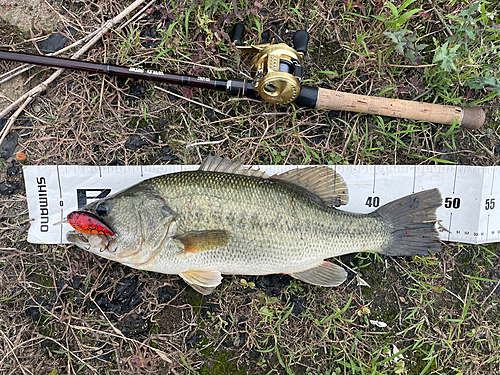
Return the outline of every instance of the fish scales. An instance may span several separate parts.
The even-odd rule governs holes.
[[[317,265],[320,260],[342,254],[367,250],[377,251],[387,240],[387,236],[374,236],[373,233],[389,233],[390,227],[379,217],[363,217],[359,215],[346,213],[333,208],[322,206],[305,190],[289,183],[270,179],[265,180],[256,178],[212,172],[193,171],[161,176],[147,182],[155,186],[157,193],[165,197],[173,211],[180,213],[177,221],[180,231],[185,232],[216,229],[225,229],[233,234],[228,244],[221,249],[198,253],[190,258],[187,268],[197,265],[203,269],[217,268],[223,273],[261,274],[261,272],[273,273],[292,272]],[[172,262],[169,258],[163,259],[160,253],[157,260],[147,265],[157,270],[164,267],[163,262]],[[179,263],[187,260],[179,258]]]
[[[312,167],[286,172],[272,178],[259,171],[243,169],[240,164],[216,157],[207,158],[198,171],[179,172],[151,178],[114,195],[89,204],[80,211],[104,226],[113,229],[114,236],[86,231],[68,232],[67,239],[78,246],[95,254],[139,269],[179,275],[199,292],[208,295],[222,280],[221,274],[236,274],[259,275],[274,273],[285,273],[306,282],[323,286],[335,286],[341,284],[348,276],[342,268],[323,260],[344,254],[370,250],[389,255],[423,255],[439,252],[441,248],[435,226],[437,209],[441,204],[441,195],[437,189],[427,190],[390,202],[369,214],[358,214],[341,211],[330,205],[347,203],[348,195],[346,183],[328,167]]]

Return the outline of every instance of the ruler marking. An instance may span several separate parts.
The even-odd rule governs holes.
[[[336,184],[337,176],[336,165],[333,166],[334,172],[334,177],[335,175],[334,182],[334,192],[336,192]]]
[[[61,182],[59,170],[59,166],[56,166],[57,180],[58,180],[59,194],[61,200],[62,198],[62,193]]]
[[[98,166],[99,170],[99,177],[102,178],[102,175],[101,166]]]
[[[494,167],[493,166],[493,171],[492,180],[490,194],[491,195],[493,194],[494,180],[495,176],[495,172],[496,168]]]
[[[141,164],[140,168],[141,178],[144,177],[143,174],[143,167]]]
[[[373,189],[372,193],[375,193],[375,189],[376,175],[376,166],[374,166],[373,177]]]
[[[416,164],[413,168],[414,171],[413,176],[413,182],[412,193],[415,193],[416,176],[417,171],[417,167]]]
[[[450,237],[452,234],[452,217],[453,213],[450,212],[450,216],[449,227],[448,237],[447,241],[450,241]]]
[[[486,237],[485,242],[488,242],[489,226],[490,213],[489,215],[488,213],[487,217],[486,232]]]
[[[453,195],[455,194],[456,180],[457,176],[458,164],[455,169],[454,181],[453,186]]]
[[[56,169],[56,171],[58,183],[59,191],[60,201],[62,201],[62,191],[60,175],[59,171],[59,167],[57,164]],[[60,242],[62,245],[63,241],[63,224],[59,225],[60,231]],[[60,208],[60,220],[63,220],[63,216],[64,214],[63,209],[60,204],[59,206]]]

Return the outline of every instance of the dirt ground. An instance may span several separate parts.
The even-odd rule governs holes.
[[[337,288],[318,288],[283,275],[225,277],[222,285],[210,296],[201,296],[176,276],[137,271],[70,246],[28,244],[26,239],[30,223],[22,172],[24,165],[130,165],[197,164],[209,154],[239,159],[248,164],[457,164],[484,166],[500,165],[499,100],[489,89],[469,90],[456,82],[449,88],[450,100],[475,101],[488,112],[485,126],[473,131],[441,125],[325,110],[308,110],[228,97],[223,93],[207,93],[197,89],[169,87],[170,93],[157,89],[154,84],[66,70],[20,114],[7,141],[13,144],[0,159],[0,306],[0,374],[325,374],[500,374],[500,293],[499,244],[480,246],[443,242],[443,252],[426,258],[393,258],[363,253],[338,258],[349,270],[348,280]],[[129,65],[225,79],[249,74],[248,59],[229,45],[230,28],[238,19],[247,24],[247,40],[290,42],[294,31],[305,27],[311,35],[309,53],[305,60],[306,84],[366,95],[384,94],[406,100],[423,94],[425,100],[443,102],[438,89],[429,90],[423,68],[399,56],[383,33],[387,24],[372,16],[392,17],[381,1],[308,3],[229,1],[198,2],[158,1],[122,29],[119,23],[80,59]],[[93,1],[0,1],[0,49],[40,54],[41,44],[53,33],[61,33],[70,43],[84,37],[128,6],[129,2]],[[53,70],[38,66],[0,86],[0,111],[49,76]],[[420,32],[427,44],[447,37],[439,16],[426,1],[417,2],[411,6],[426,8],[404,25]],[[458,15],[468,4],[455,1],[435,4],[441,15]],[[18,64],[0,61],[0,78]],[[425,49],[421,66],[432,63],[432,52]],[[358,284],[360,275],[371,287]],[[1,129],[12,112],[0,120]]]

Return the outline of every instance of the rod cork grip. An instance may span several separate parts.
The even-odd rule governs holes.
[[[366,96],[354,94],[319,88],[318,97],[315,108],[325,108],[333,110],[341,110],[385,116],[411,119],[449,125],[453,125],[457,119],[462,121],[462,126],[469,129],[477,129],[483,124],[485,117],[484,112],[479,108],[472,107],[463,109],[461,107],[403,100],[379,97]]]
[[[293,36],[293,41],[294,49],[298,52],[302,52],[304,55],[307,54],[307,51],[309,39],[309,34],[304,30],[300,30],[296,32],[295,32]]]
[[[243,35],[245,30],[245,26],[241,23],[237,23],[233,26],[231,42],[232,41],[236,46],[241,46],[242,44]]]

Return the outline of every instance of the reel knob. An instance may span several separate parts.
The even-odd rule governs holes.
[[[237,46],[242,46],[242,42],[243,36],[245,29],[244,25],[240,23],[236,23],[233,27],[231,41]]]

